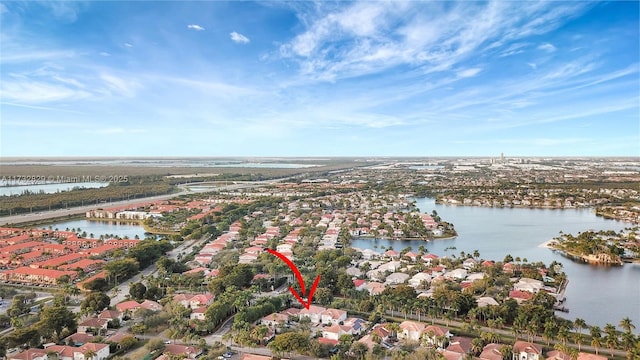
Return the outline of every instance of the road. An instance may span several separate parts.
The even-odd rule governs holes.
[[[0,226],[14,225],[24,223],[47,220],[53,218],[59,218],[76,215],[83,214],[91,210],[108,207],[118,207],[137,203],[164,200],[166,200],[186,194],[193,193],[213,191],[208,189],[196,191],[189,188],[200,183],[191,183],[187,185],[177,185],[181,190],[181,192],[164,195],[105,203],[74,207],[65,209],[61,209],[9,216],[0,217]],[[244,188],[249,188],[273,183],[290,179],[291,178],[282,178],[284,179],[258,181],[252,182],[239,182],[229,185],[220,186],[217,190],[236,190]]]
[[[190,191],[183,190],[182,192],[165,195],[128,200],[82,206],[65,209],[52,210],[4,217],[0,217],[0,226],[5,226],[9,224],[18,224],[22,223],[46,220],[52,218],[57,218],[75,215],[83,214],[88,211],[106,207],[116,207],[143,202],[165,200],[188,193]]]
[[[109,293],[115,294],[111,299],[111,305],[114,305],[125,300],[129,294],[130,285],[139,282],[144,278],[148,277],[156,272],[157,268],[155,264],[153,264],[144,269],[138,274],[114,287],[117,290],[111,289]],[[167,257],[175,261],[181,252],[188,253],[193,246],[206,242],[211,238],[208,236],[198,240],[189,240],[184,242],[177,247],[173,249],[166,254]]]

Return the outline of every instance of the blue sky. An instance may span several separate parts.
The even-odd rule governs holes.
[[[0,156],[439,156],[454,155],[495,156],[501,154],[525,156],[640,156],[639,2],[537,2],[515,1],[466,2],[373,1],[363,2],[212,2],[204,1],[32,2],[3,1],[0,5],[1,26],[0,43]]]

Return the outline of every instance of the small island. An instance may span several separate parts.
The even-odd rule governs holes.
[[[640,262],[640,231],[638,227],[633,228],[627,228],[617,233],[611,230],[607,231],[587,231],[579,233],[575,236],[571,234],[561,234],[548,243],[548,247],[554,250],[559,251],[568,258],[578,260],[592,264],[613,265],[621,265],[625,262]]]

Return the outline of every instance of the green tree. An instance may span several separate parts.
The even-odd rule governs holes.
[[[308,334],[301,333],[295,332],[287,332],[289,333],[278,334],[272,342],[268,344],[268,348],[273,351],[277,354],[283,354],[287,353],[296,352],[302,353],[306,351],[309,347],[310,342]]]
[[[86,313],[92,313],[92,312],[96,313],[101,311],[108,307],[110,303],[111,299],[105,294],[101,292],[95,291],[91,291],[86,297],[81,304],[81,310]]]
[[[601,330],[598,326],[591,326],[590,329],[591,342],[591,346],[595,348],[596,354],[597,355],[598,355],[599,349],[602,344],[601,339],[602,341],[602,337]]]
[[[606,345],[610,350],[611,355],[613,358],[614,354],[614,350],[615,348],[618,344],[618,337],[615,326],[611,324],[607,323],[604,328],[605,336],[604,341]]]
[[[85,283],[83,285],[84,290],[93,291],[104,292],[108,290],[109,286],[106,279],[102,278],[97,278],[93,280]]]
[[[359,342],[353,342],[350,348],[351,355],[352,354],[356,359],[363,360],[369,349],[368,349],[367,345],[364,344]]]
[[[38,328],[45,337],[51,339],[55,342],[60,341],[64,330],[66,330],[69,334],[74,332],[77,327],[77,324],[74,313],[70,311],[67,307],[63,305],[55,306],[45,307],[41,313],[41,319],[38,324]]]
[[[619,325],[625,332],[630,333],[636,328],[631,319],[627,317],[624,317],[619,323]]]
[[[129,293],[133,298],[137,300],[141,300],[144,298],[147,291],[147,287],[143,284],[140,282],[136,282],[138,283],[135,283],[130,286]]]
[[[154,339],[150,339],[146,345],[146,348],[151,352],[161,352],[165,349],[165,345],[162,339],[158,338],[152,338]]]

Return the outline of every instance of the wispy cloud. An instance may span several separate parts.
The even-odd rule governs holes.
[[[544,43],[536,47],[540,50],[542,50],[548,52],[554,52],[558,49],[552,44],[550,43]]]
[[[237,43],[244,44],[246,44],[250,42],[250,39],[247,37],[246,36],[234,31],[235,32],[231,32],[230,35],[231,40]]]
[[[89,92],[62,84],[54,84],[36,80],[5,80],[0,87],[3,99],[17,103],[35,103],[37,104],[71,100],[77,100],[87,98],[91,96]]]
[[[199,25],[195,24],[191,24],[187,25],[187,28],[190,29],[197,31],[204,31],[205,29],[205,28]]]
[[[112,127],[107,128],[103,128],[85,130],[88,133],[103,135],[114,135],[119,134],[144,133],[148,130],[137,128]]]
[[[36,62],[56,60],[66,59],[76,57],[79,55],[76,51],[70,50],[59,50],[55,49],[47,50],[25,49],[18,50],[9,48],[5,45],[1,55],[0,56],[0,62],[5,63],[19,63]]]
[[[425,3],[363,2],[335,10],[331,10],[308,22],[307,29],[279,48],[282,57],[299,62],[301,74],[320,80],[333,80],[380,72],[401,65],[422,66],[426,72],[448,71],[472,56],[481,56],[483,51],[492,51],[505,45],[509,47],[501,51],[501,56],[507,56],[523,51],[526,43],[512,43],[529,35],[545,33],[554,29],[563,21],[580,13],[589,5],[574,3],[558,6],[554,3],[514,3],[498,1],[492,1],[485,4],[454,3],[446,6],[441,3]]]
[[[126,41],[123,45],[128,48],[133,48],[133,45],[131,43],[127,42]]]
[[[473,77],[480,73],[483,70],[480,68],[472,68],[463,70],[457,72],[457,77],[460,78],[466,78]]]
[[[132,79],[124,79],[114,75],[105,73],[100,75],[100,78],[103,82],[105,88],[111,95],[120,96],[131,97],[135,96],[137,90],[141,88],[141,84],[137,81]]]

